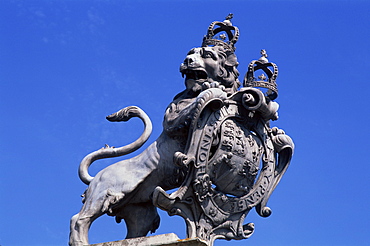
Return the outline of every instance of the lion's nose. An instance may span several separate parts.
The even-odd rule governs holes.
[[[188,66],[194,63],[195,61],[196,60],[192,57],[189,56],[185,58],[184,63],[184,64]]]

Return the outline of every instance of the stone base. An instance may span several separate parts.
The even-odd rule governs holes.
[[[177,235],[173,233],[168,233],[170,234],[155,235],[157,236],[142,237],[122,240],[118,241],[101,243],[96,244],[92,244],[89,246],[207,246],[208,244],[204,241],[198,238],[186,239],[179,239]]]

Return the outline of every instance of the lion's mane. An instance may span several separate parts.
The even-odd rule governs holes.
[[[219,58],[220,73],[218,76],[219,82],[223,85],[224,85],[227,90],[228,93],[232,93],[236,92],[240,85],[240,81],[238,79],[239,75],[239,71],[237,70],[238,62],[235,53],[229,50],[224,51],[226,50],[224,48],[220,46],[216,46],[215,49],[216,50],[218,54],[220,59]]]

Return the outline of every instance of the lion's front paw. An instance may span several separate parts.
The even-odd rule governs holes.
[[[215,81],[210,83],[208,82],[204,82],[202,85],[202,89],[203,91],[208,89],[211,88],[218,88],[222,90],[223,91],[225,91],[225,86],[221,85],[219,82],[215,82]]]
[[[213,82],[210,84],[210,88],[218,88],[222,90],[223,91],[225,91],[225,86],[220,84],[219,82]]]

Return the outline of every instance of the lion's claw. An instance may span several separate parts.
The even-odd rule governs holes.
[[[226,89],[224,85],[222,85],[218,82],[215,81],[210,83],[208,82],[204,82],[202,85],[202,89],[203,91],[211,88],[217,88],[223,91],[227,90]]]
[[[211,86],[209,82],[204,82],[202,85],[202,90],[206,90],[210,88],[211,88]]]
[[[220,87],[220,83],[218,82],[213,82],[210,84],[211,88],[219,88]]]

